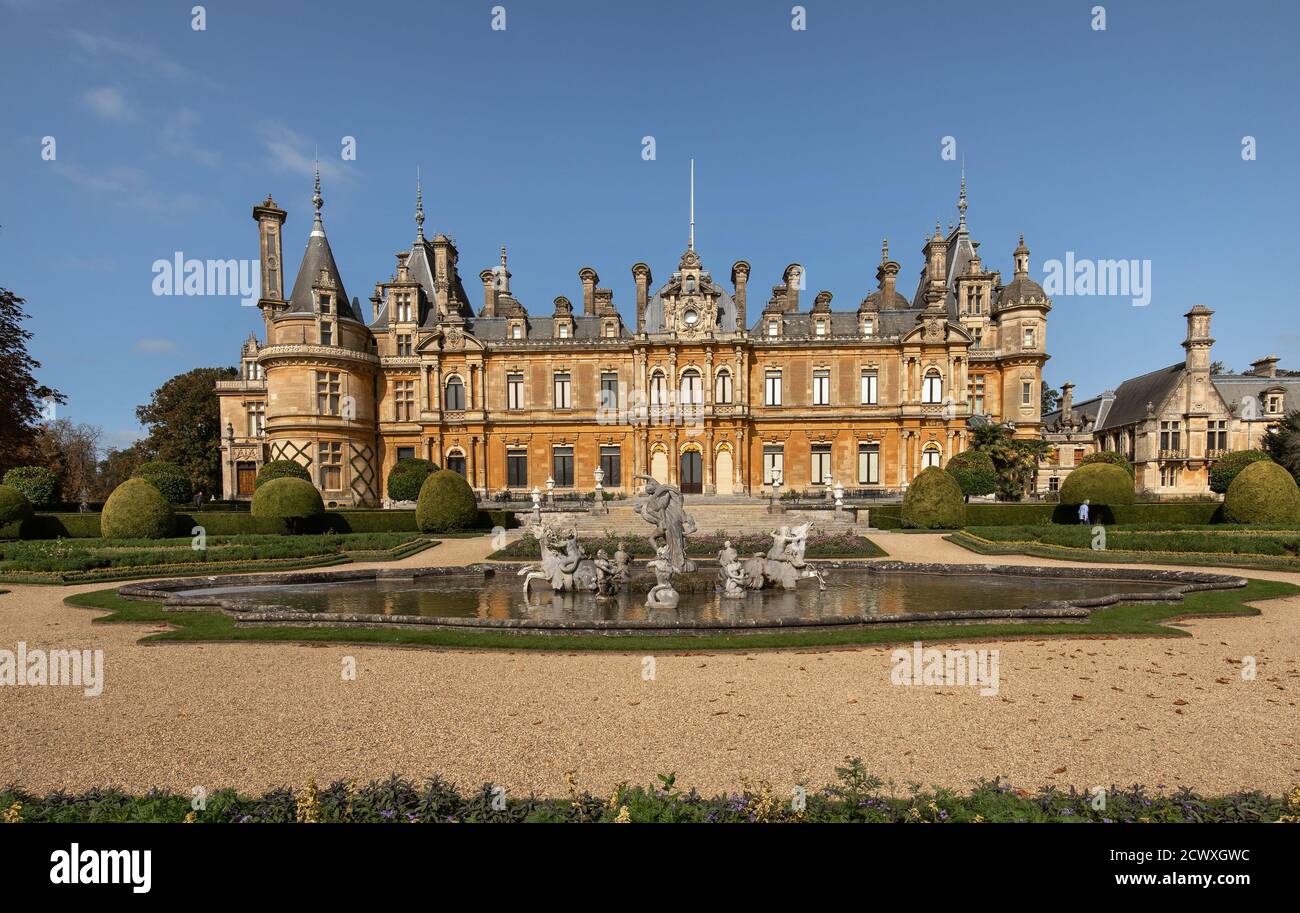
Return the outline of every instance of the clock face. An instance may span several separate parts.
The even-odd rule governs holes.
[[[693,309],[687,309],[683,315],[683,323],[688,327],[697,325],[699,319],[699,315],[697,311]]]

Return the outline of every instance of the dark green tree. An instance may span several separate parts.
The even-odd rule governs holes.
[[[1268,429],[1261,442],[1261,448],[1272,460],[1285,468],[1300,481],[1300,409],[1289,413],[1278,423]]]
[[[27,316],[22,307],[25,300],[0,287],[0,474],[15,466],[25,463],[28,452],[33,445],[42,419],[53,418],[45,413],[48,403],[60,404],[66,401],[61,393],[36,381],[34,374],[41,366],[26,350],[32,334],[24,328],[23,323]]]
[[[233,368],[198,368],[171,378],[154,392],[150,402],[137,408],[137,417],[149,432],[142,446],[152,458],[173,463],[180,466],[196,490],[202,490],[210,496],[220,490],[220,440],[223,433],[220,423],[219,403],[215,391],[216,381],[237,378],[239,373]]]
[[[987,453],[992,460],[998,475],[996,494],[999,500],[1010,501],[1022,500],[1025,492],[1035,486],[1040,461],[1050,453],[1051,445],[1040,439],[1014,439],[1006,425],[990,424],[975,429],[972,438],[972,448]]]

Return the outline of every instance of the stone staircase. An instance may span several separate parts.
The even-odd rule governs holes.
[[[699,534],[766,534],[782,525],[797,525],[811,521],[813,531],[842,533],[865,532],[869,527],[869,510],[847,507],[838,515],[830,503],[825,510],[793,509],[769,513],[769,502],[764,499],[695,495],[684,497],[685,510],[694,519]],[[572,526],[582,539],[607,535],[646,535],[652,527],[633,510],[634,500],[607,501],[608,513],[592,513],[589,508],[558,511],[543,511],[542,518],[547,525]],[[533,516],[529,511],[516,514],[522,525],[532,524]]]

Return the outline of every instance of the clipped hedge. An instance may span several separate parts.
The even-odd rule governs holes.
[[[50,505],[58,501],[60,496],[60,484],[55,473],[44,466],[23,466],[13,468],[6,472],[3,478],[3,484],[12,487],[22,494],[32,506],[39,507]]]
[[[417,526],[421,532],[444,532],[464,530],[474,528],[478,522],[477,497],[463,476],[452,470],[441,470],[430,475],[425,479],[418,496],[416,515]]]
[[[931,529],[957,529],[965,524],[965,505],[961,488],[952,476],[939,467],[931,466],[920,473],[912,482],[903,498],[901,515],[904,526],[912,528]]]
[[[1209,474],[1209,483],[1211,490],[1219,494],[1225,494],[1233,481],[1245,467],[1255,462],[1269,461],[1272,459],[1267,454],[1259,450],[1247,450],[1228,453],[1214,462]]]
[[[1125,470],[1131,479],[1135,479],[1135,467],[1123,454],[1112,451],[1100,451],[1087,455],[1080,460],[1079,466],[1099,464],[1117,466]]]
[[[1073,470],[1061,486],[1060,501],[1062,505],[1076,508],[1087,500],[1092,508],[1110,508],[1112,515],[1116,507],[1130,505],[1135,501],[1134,482],[1127,472],[1117,466],[1106,463],[1093,463]],[[1095,517],[1105,522],[1105,515],[1100,513]]]
[[[1248,524],[1291,524],[1300,520],[1300,490],[1291,474],[1283,467],[1271,461],[1258,461],[1251,463],[1241,470],[1228,488],[1224,502],[1224,516],[1230,522]]]
[[[324,515],[324,505],[320,494],[311,482],[291,477],[281,477],[268,480],[256,488],[250,512],[253,519],[283,521],[291,532],[303,531],[307,524]]]
[[[101,533],[106,538],[137,539],[155,539],[166,538],[171,534],[173,526],[173,513],[170,505],[156,487],[144,479],[132,478],[120,484],[109,497],[100,518]]]
[[[33,514],[33,507],[30,501],[17,489],[12,486],[0,484],[0,536],[9,537],[16,537],[23,522],[27,520]],[[7,533],[4,529],[12,527]]]
[[[189,479],[178,465],[165,461],[151,461],[141,464],[132,474],[132,478],[143,479],[156,487],[171,504],[188,504],[193,499],[193,488]]]
[[[310,472],[302,465],[292,460],[276,460],[264,464],[257,474],[254,485],[255,489],[259,488],[265,483],[278,478],[293,478],[311,482]]]
[[[967,450],[952,457],[944,468],[958,483],[964,496],[977,496],[991,494],[996,490],[998,476],[996,468],[990,455],[983,451]]]

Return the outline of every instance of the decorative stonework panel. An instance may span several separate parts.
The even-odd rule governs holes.
[[[352,470],[351,488],[357,504],[373,504],[378,502],[377,481],[374,466],[374,451],[369,445],[359,445],[353,442],[350,446],[350,463]]]

